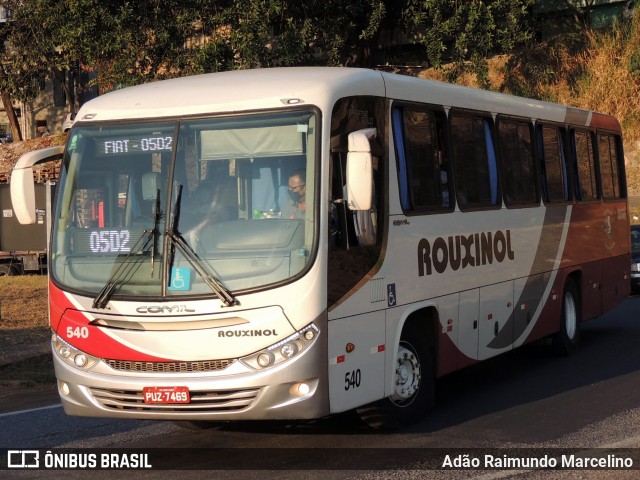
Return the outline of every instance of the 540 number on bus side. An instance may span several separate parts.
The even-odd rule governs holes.
[[[348,391],[352,389],[359,388],[361,384],[361,369],[356,369],[345,373],[344,381],[345,383],[344,390]]]

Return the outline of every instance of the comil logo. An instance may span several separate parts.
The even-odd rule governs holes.
[[[142,314],[162,314],[185,313],[195,313],[195,310],[186,306],[188,305],[152,305],[150,306],[141,306],[136,308],[136,312]]]
[[[37,450],[8,450],[7,454],[8,456],[8,460],[7,467],[10,468],[20,469],[31,468],[39,468],[40,464],[40,452]]]

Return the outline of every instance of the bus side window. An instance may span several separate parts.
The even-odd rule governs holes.
[[[491,122],[486,118],[478,116],[458,113],[453,113],[450,120],[452,145],[457,201],[461,208],[493,207],[499,204],[498,174],[495,151],[493,145],[491,129]]]
[[[393,125],[398,163],[401,203],[404,210],[430,210],[446,208],[450,208],[449,175],[444,139],[445,135],[445,123],[443,114],[437,114],[431,111],[406,106],[395,108],[393,114]]]
[[[385,203],[384,198],[386,185],[384,181],[386,164],[388,158],[386,154],[388,133],[386,122],[386,107],[385,100],[379,97],[346,97],[337,101],[332,112],[330,176],[328,223],[328,248],[327,299],[330,306],[335,304],[366,276],[375,267],[381,253],[385,218],[384,213]],[[349,134],[364,128],[376,128],[377,136],[370,141],[373,177],[371,210],[353,211],[348,208],[346,189],[346,172]]]
[[[619,153],[618,145],[621,143],[619,137],[614,135],[598,133],[598,153],[602,190],[602,194],[605,199],[625,198],[624,184],[620,174],[621,170],[619,163],[622,157]]]
[[[598,193],[593,143],[592,132],[574,130],[573,135],[573,144],[575,156],[575,165],[576,177],[575,176],[577,200],[588,201],[598,199]]]
[[[539,201],[537,182],[533,153],[530,124],[526,122],[508,119],[500,119],[498,125],[498,138],[504,183],[504,196],[506,205],[537,205]]]
[[[562,134],[560,128],[553,126],[548,126],[544,125],[538,128],[538,141],[541,158],[540,164],[542,169],[542,184],[544,201],[549,203],[558,202],[565,202],[570,200],[570,192],[565,152]]]

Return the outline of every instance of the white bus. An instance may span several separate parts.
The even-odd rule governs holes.
[[[578,344],[581,323],[613,307],[629,294],[630,240],[620,123],[610,116],[560,105],[364,69],[332,68],[282,68],[218,73],[162,81],[111,92],[85,104],[78,113],[65,147],[23,156],[12,173],[14,204],[22,222],[32,221],[31,166],[37,162],[63,156],[52,227],[49,266],[50,316],[55,373],[64,409],[70,415],[182,420],[205,425],[208,421],[246,419],[311,419],[356,408],[370,425],[395,428],[420,419],[433,402],[436,378],[543,337],[552,337],[556,351],[570,354]]]

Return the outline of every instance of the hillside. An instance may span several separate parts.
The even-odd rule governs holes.
[[[615,115],[621,123],[623,131],[624,149],[628,192],[629,196],[640,196],[640,123],[640,79],[635,80],[628,75],[622,80],[632,84],[637,83],[638,93],[631,96],[628,88],[623,91],[612,87],[610,91],[598,84],[607,82],[606,76],[614,75],[622,76],[619,72],[615,72],[616,68],[612,67],[613,73],[599,72],[586,73],[590,71],[588,64],[567,69],[564,76],[556,73],[556,82],[525,86],[533,98],[541,98],[548,101],[554,101],[581,108],[589,109]],[[513,84],[515,74],[520,77],[514,80],[524,85],[526,72],[515,70],[511,72],[512,78],[507,80],[506,73],[509,63],[514,61],[512,56],[501,55],[488,60],[488,77],[492,90],[509,92],[505,85]],[[440,69],[423,69],[412,73],[422,78],[441,81],[447,81],[447,67]],[[583,86],[579,87],[568,85],[575,69],[583,72],[583,81],[600,90],[600,102],[596,101],[595,94]],[[611,51],[594,52],[596,60],[575,52],[572,54],[602,66],[603,58],[610,62],[616,59]],[[475,88],[479,88],[475,75],[468,73],[457,79],[456,83]],[[570,52],[564,52],[560,57],[565,58]],[[580,88],[584,91],[584,99],[580,93]],[[619,58],[617,64],[624,63]],[[534,68],[530,64],[527,68]]]

